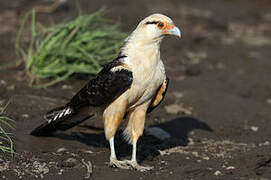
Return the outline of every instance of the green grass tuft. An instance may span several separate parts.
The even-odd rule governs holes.
[[[101,10],[92,14],[86,15],[80,15],[75,19],[66,23],[58,24],[48,28],[42,28],[37,31],[36,16],[35,9],[26,14],[23,21],[16,40],[16,51],[19,56],[24,59],[26,71],[30,79],[32,84],[38,82],[38,79],[47,79],[51,80],[47,84],[38,85],[38,87],[46,87],[66,79],[75,74],[89,74],[94,75],[99,72],[103,65],[111,61],[116,55],[120,46],[127,35],[119,30],[119,24],[113,24],[107,19],[103,18],[104,10]],[[31,40],[27,52],[20,47],[20,41],[25,24],[28,18],[31,17]]]
[[[2,111],[0,111],[0,151],[2,151],[4,153],[9,153],[11,156],[13,158],[15,154],[13,141],[10,136],[13,134],[8,132],[7,133],[7,129],[14,129],[14,127],[10,124],[15,122],[14,121],[14,120],[5,115],[2,115],[5,109],[4,107]]]

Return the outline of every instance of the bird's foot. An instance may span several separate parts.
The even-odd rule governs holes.
[[[129,165],[124,161],[120,161],[115,158],[110,158],[110,166],[112,167],[116,167],[122,169],[131,169],[131,166]]]
[[[143,172],[145,172],[153,169],[155,167],[149,166],[140,166],[136,161],[130,160],[125,160],[124,162],[128,165],[132,167],[133,169]]]

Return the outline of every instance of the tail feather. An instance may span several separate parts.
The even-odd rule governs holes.
[[[67,117],[75,113],[74,112],[74,111],[72,107],[68,106],[63,106],[65,107],[59,107],[52,110],[46,113],[45,118],[49,123],[53,121],[55,121],[62,118]]]
[[[91,116],[82,115],[78,112],[73,109],[72,106],[62,106],[64,107],[59,107],[52,110],[46,113],[45,118],[47,121],[39,126],[30,133],[31,135],[40,136],[44,136],[56,131],[57,130],[66,130],[71,128],[79,124],[89,118]]]

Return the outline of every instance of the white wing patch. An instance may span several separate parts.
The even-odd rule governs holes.
[[[119,71],[123,69],[127,69],[129,66],[128,59],[127,61],[127,56],[125,56],[119,59],[118,60],[124,64],[122,65],[121,65],[111,68],[110,71],[114,72]]]
[[[127,69],[122,66],[117,66],[110,69],[110,71],[114,72],[119,71],[123,69]]]

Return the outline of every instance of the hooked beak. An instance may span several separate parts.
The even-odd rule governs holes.
[[[181,38],[181,32],[178,27],[177,27],[173,24],[167,24],[165,28],[163,29],[162,33],[164,34],[173,35],[177,36]]]
[[[179,28],[175,26],[173,26],[173,28],[168,30],[168,34],[178,36],[180,39],[181,37],[181,32]]]

